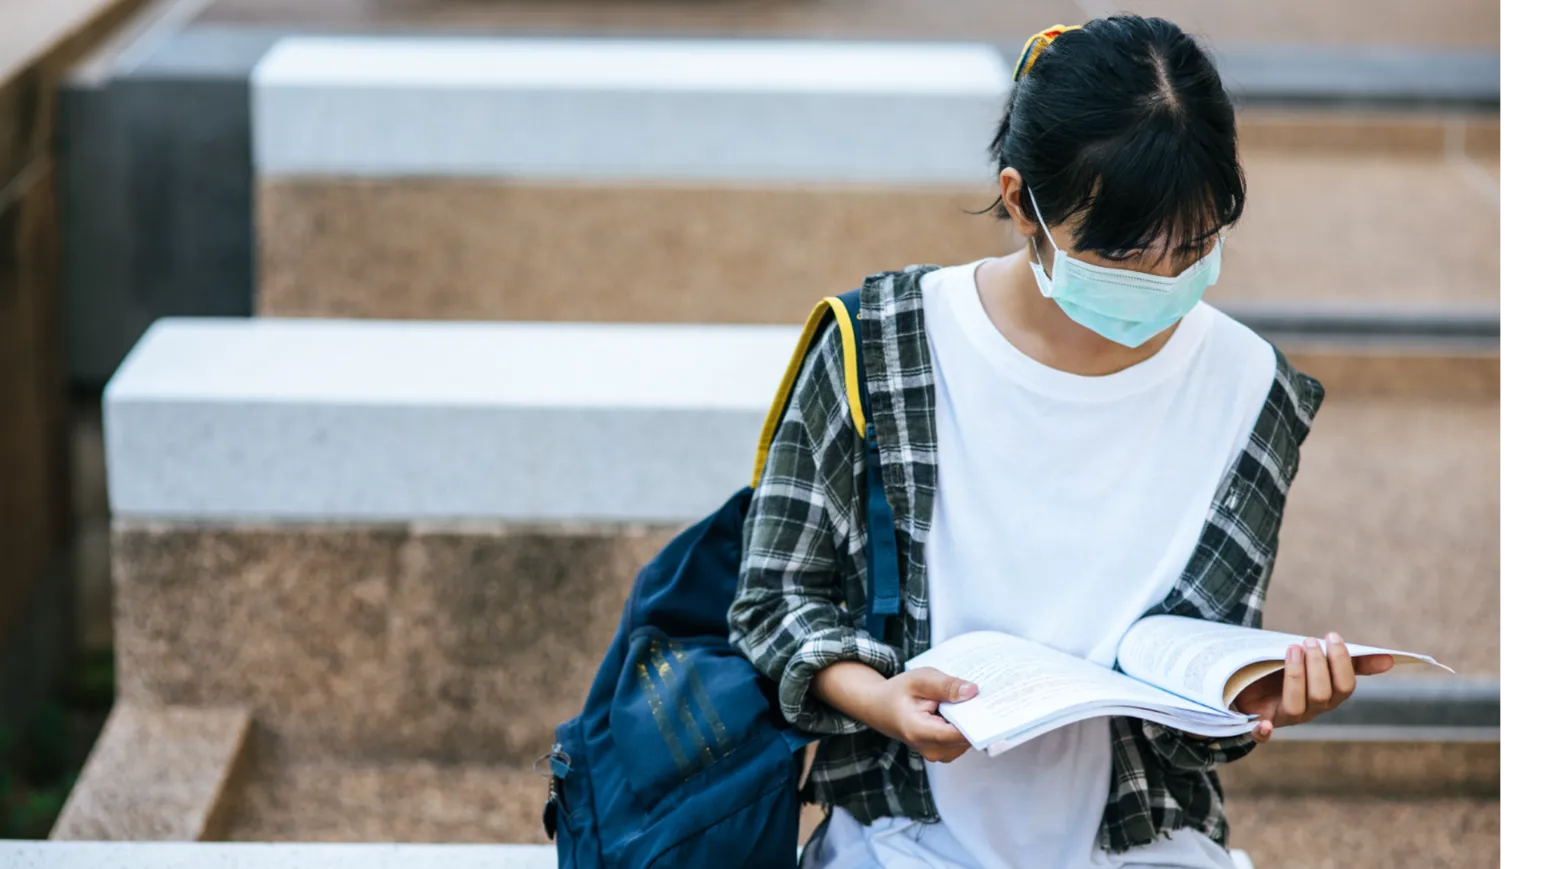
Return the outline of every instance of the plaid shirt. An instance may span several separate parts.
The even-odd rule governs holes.
[[[810,691],[814,674],[837,661],[858,660],[889,676],[930,646],[930,627],[924,552],[937,482],[934,384],[919,279],[936,266],[915,266],[869,277],[862,288],[860,327],[873,424],[878,434],[885,487],[897,521],[898,552],[904,578],[902,615],[888,621],[887,637],[875,638],[865,633],[864,449],[847,404],[838,331],[829,325],[804,364],[747,517],[739,590],[729,613],[731,642],[776,683],[783,715],[799,729],[823,735],[802,799],[842,807],[866,824],[890,815],[933,822],[939,820],[920,754],[819,702]],[[1275,379],[1246,447],[1216,494],[1198,545],[1176,585],[1154,611],[1259,627],[1288,487],[1297,472],[1299,450],[1324,394],[1319,382],[1291,368],[1279,352]],[[1140,719],[1120,717],[1111,719],[1113,758],[1111,786],[1100,834],[1100,846],[1115,853],[1146,844],[1179,828],[1193,828],[1226,845],[1228,830],[1215,766],[1247,755],[1254,745],[1249,735],[1209,743]]]

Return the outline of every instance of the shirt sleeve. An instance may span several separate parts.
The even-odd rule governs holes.
[[[857,438],[843,389],[841,347],[836,329],[829,327],[813,348],[797,380],[786,414],[774,437],[763,476],[752,497],[745,528],[738,590],[728,614],[730,641],[758,670],[777,683],[781,712],[791,724],[807,732],[830,734],[859,732],[865,725],[818,700],[810,690],[817,672],[840,661],[860,661],[890,678],[901,669],[900,655],[894,648],[850,624],[845,606],[843,568],[834,513],[848,493],[833,491],[832,478],[847,476],[850,492]]]

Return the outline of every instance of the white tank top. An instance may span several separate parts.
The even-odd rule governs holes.
[[[1264,340],[1205,303],[1192,310],[1157,354],[1112,376],[1086,377],[1052,369],[1020,353],[993,325],[980,302],[973,263],[933,271],[923,278],[925,317],[936,382],[938,489],[926,551],[933,643],[973,630],[991,629],[1024,636],[1110,667],[1126,628],[1171,590],[1197,544],[1214,494],[1246,442],[1275,375],[1275,354]],[[837,869],[880,866],[1078,869],[1082,867],[1155,866],[1229,869],[1229,854],[1201,833],[1189,830],[1116,856],[1098,848],[1100,824],[1111,787],[1110,721],[1102,717],[1059,729],[996,758],[972,750],[950,764],[927,764],[928,779],[943,823],[930,825],[889,818],[866,828],[838,809],[812,863]]]

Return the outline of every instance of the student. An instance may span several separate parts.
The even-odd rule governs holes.
[[[991,150],[999,168],[997,212],[1026,242],[1013,253],[949,267],[916,266],[867,278],[861,294],[862,347],[903,576],[903,609],[880,638],[865,632],[864,445],[849,416],[837,330],[828,329],[804,365],[747,519],[740,585],[729,615],[732,642],[777,685],[782,712],[793,725],[823,735],[803,796],[831,809],[804,852],[806,867],[1229,867],[1226,818],[1215,768],[1245,755],[1280,727],[1309,721],[1351,695],[1357,675],[1389,670],[1390,658],[1352,659],[1336,633],[1292,648],[1285,672],[1242,695],[1236,708],[1262,717],[1252,734],[1212,741],[1132,718],[1099,718],[1064,727],[994,759],[974,750],[936,711],[939,701],[970,699],[976,688],[932,669],[903,673],[902,662],[951,636],[985,628],[1017,634],[1111,667],[1123,632],[1145,613],[1164,612],[1257,626],[1275,555],[1283,504],[1323,390],[1261,338],[1199,299],[1218,278],[1225,231],[1241,217],[1245,194],[1233,110],[1213,65],[1192,38],[1164,19],[1114,17],[1043,34],[1029,43]]]

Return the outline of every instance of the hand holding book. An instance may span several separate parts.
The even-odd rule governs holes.
[[[1249,684],[1235,698],[1233,708],[1256,719],[1252,735],[1258,743],[1268,742],[1275,728],[1305,723],[1339,706],[1353,693],[1358,676],[1375,675],[1389,671],[1395,666],[1394,656],[1386,653],[1352,657],[1345,641],[1333,631],[1322,642],[1310,637],[1302,644],[1288,647],[1284,669]]]
[[[1263,742],[1275,726],[1302,723],[1342,702],[1352,691],[1356,676],[1385,672],[1398,663],[1422,663],[1448,669],[1427,656],[1335,641],[1326,646],[1286,634],[1175,616],[1153,616],[1139,620],[1122,639],[1117,652],[1118,670],[1031,641],[988,630],[956,636],[906,663],[910,672],[930,668],[974,684],[980,691],[971,701],[939,704],[939,715],[956,726],[973,746],[996,756],[1034,737],[1076,721],[1101,716],[1127,716],[1145,719],[1208,739],[1252,733]]]

